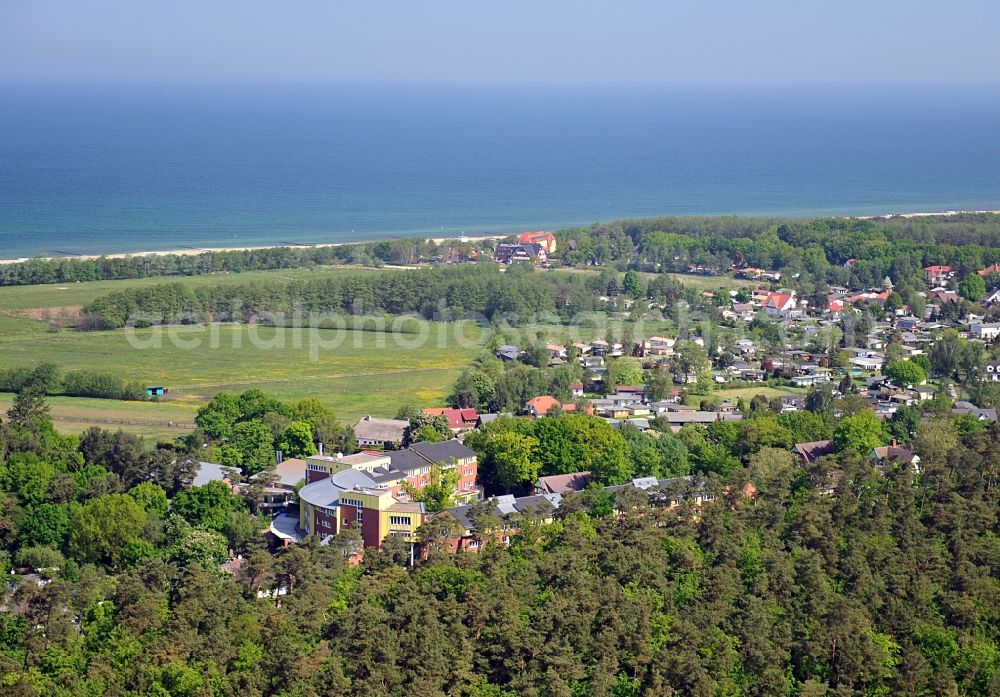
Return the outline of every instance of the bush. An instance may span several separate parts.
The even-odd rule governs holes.
[[[61,567],[65,561],[63,554],[57,550],[51,547],[39,545],[39,546],[26,547],[19,550],[15,558],[16,565],[23,567],[28,567],[32,569],[57,569]]]
[[[128,381],[113,375],[88,371],[75,371],[67,374],[63,380],[63,393],[69,396],[75,396],[138,401],[146,400],[145,388],[139,383]]]

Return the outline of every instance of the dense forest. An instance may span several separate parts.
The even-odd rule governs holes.
[[[133,439],[95,430],[78,439],[55,433],[36,394],[20,398],[0,427],[0,529],[4,567],[41,569],[37,576],[8,575],[0,618],[0,684],[4,695],[459,695],[471,697],[689,695],[991,695],[1000,690],[1000,547],[998,532],[999,427],[967,429],[946,418],[918,423],[912,441],[921,458],[919,473],[904,463],[881,467],[855,449],[800,467],[786,449],[763,446],[733,462],[726,474],[702,473],[690,485],[718,498],[698,510],[682,491],[669,492],[681,508],[655,508],[645,494],[629,487],[614,497],[598,489],[566,498],[550,525],[529,513],[502,520],[482,506],[472,516],[485,550],[449,558],[439,542],[452,533],[445,515],[420,529],[427,555],[406,569],[406,549],[391,543],[352,569],[345,560],[349,536],[323,547],[312,539],[272,555],[262,550],[245,502],[217,483],[189,489],[190,464],[181,451],[144,451]],[[227,546],[245,554],[237,571],[222,569]],[[287,595],[257,597],[278,582],[290,589]],[[755,482],[756,497],[743,496],[745,482]],[[501,527],[512,537],[509,546],[497,542]],[[841,473],[833,490],[827,487],[832,470]]]

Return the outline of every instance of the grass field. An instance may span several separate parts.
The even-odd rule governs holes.
[[[736,401],[742,398],[749,400],[758,395],[762,395],[769,399],[785,395],[805,395],[807,391],[803,388],[789,387],[775,387],[759,386],[725,389],[713,391],[711,396]],[[693,406],[697,405],[708,395],[689,395],[686,401]]]
[[[106,422],[151,422],[119,424],[125,429],[159,437],[173,433],[167,422],[192,423],[196,409],[221,390],[241,391],[255,386],[286,400],[316,396],[347,421],[368,414],[393,416],[402,404],[441,405],[459,371],[479,352],[476,343],[483,332],[472,323],[441,325],[408,319],[399,334],[366,331],[299,330],[227,325],[144,330],[131,335],[121,331],[80,333],[68,329],[52,330],[48,322],[30,318],[32,312],[78,307],[114,290],[179,281],[193,287],[269,279],[290,280],[371,273],[370,269],[327,267],[299,269],[0,288],[0,367],[32,366],[47,360],[66,370],[94,370],[169,388],[172,396],[160,404],[122,402],[59,397],[53,400],[53,414],[63,430],[71,431]],[[421,331],[429,338],[415,349],[400,344],[416,342]]]
[[[692,287],[701,291],[736,290],[743,288],[752,288],[762,284],[761,283],[747,280],[739,280],[727,275],[712,276],[688,274],[668,273],[667,275],[676,280],[685,286]]]
[[[241,391],[255,386],[284,399],[316,397],[335,410],[341,418],[353,418],[368,414],[393,416],[401,404],[440,405],[458,374],[476,355],[483,330],[471,323],[441,325],[413,320],[406,326],[426,332],[426,339],[415,333],[399,334],[349,330],[299,330],[239,325],[158,328],[129,334],[123,331],[89,332],[32,330],[6,333],[0,338],[0,364],[6,367],[31,366],[45,360],[67,369],[109,372],[150,385],[162,385],[193,408],[219,391]],[[122,402],[109,409],[130,414],[138,405]],[[406,343],[421,344],[410,348]]]
[[[111,430],[121,429],[141,435],[152,442],[161,439],[172,439],[190,431],[199,401],[188,399],[171,400],[162,402],[121,402],[110,400],[55,396],[48,399],[52,417],[57,429],[65,433],[78,433],[92,426],[98,426]],[[6,412],[13,400],[13,395],[0,393],[0,411]]]

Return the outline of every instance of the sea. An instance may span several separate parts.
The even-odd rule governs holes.
[[[628,217],[679,215],[829,216],[1000,209],[1000,88],[801,86],[767,87],[296,85],[6,85],[0,86],[0,258],[82,255],[156,250],[358,241],[416,235],[438,237],[563,228]]]

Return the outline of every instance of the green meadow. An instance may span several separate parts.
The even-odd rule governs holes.
[[[386,320],[386,331],[379,331],[369,323],[362,328],[328,329],[299,329],[229,324],[122,331],[79,332],[68,328],[56,329],[38,316],[59,316],[61,309],[71,311],[114,289],[174,281],[197,285],[280,278],[314,278],[329,274],[372,273],[358,269],[322,268],[248,273],[0,288],[0,368],[32,366],[40,362],[55,362],[63,371],[94,370],[169,388],[170,394],[158,402],[143,403],[63,397],[51,398],[52,414],[60,430],[74,433],[92,425],[117,426],[155,439],[179,434],[193,421],[196,410],[217,392],[259,388],[287,400],[316,396],[346,421],[368,415],[393,416],[402,405],[442,405],[457,375],[478,353],[485,334],[477,324],[466,322],[443,324],[414,319]],[[0,408],[6,411],[12,396],[0,394]]]

